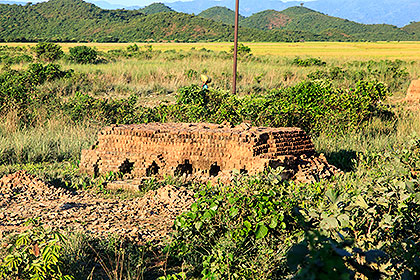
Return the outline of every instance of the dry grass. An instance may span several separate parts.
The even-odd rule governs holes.
[[[266,55],[291,57],[298,56],[311,56],[320,57],[324,59],[331,58],[368,60],[371,59],[390,59],[419,60],[420,56],[420,42],[413,42],[408,42],[315,42],[293,43],[255,43],[245,42],[244,44],[250,47],[255,55]],[[137,43],[138,46],[152,45],[153,49],[165,51],[171,49],[188,51],[193,47],[197,49],[204,48],[216,51],[229,51],[232,43],[155,43],[151,44]],[[70,47],[81,45],[93,47],[100,51],[107,51],[113,49],[125,48],[133,43],[60,43],[66,53]],[[0,45],[19,46],[32,46],[36,43],[0,43]]]
[[[75,160],[79,159],[82,148],[86,148],[96,139],[97,127],[89,126],[69,124],[59,119],[52,119],[43,124],[36,127],[26,128],[19,128],[12,119],[8,116],[0,120],[0,164],[34,163],[47,161],[51,162],[67,160]]]

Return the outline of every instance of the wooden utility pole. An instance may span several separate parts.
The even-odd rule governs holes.
[[[233,83],[232,90],[233,94],[236,94],[236,90],[237,72],[237,59],[238,39],[238,34],[239,14],[239,0],[236,0],[235,19],[234,39],[234,45],[233,72]]]

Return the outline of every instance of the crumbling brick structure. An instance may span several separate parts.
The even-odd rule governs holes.
[[[420,100],[420,79],[416,80],[413,80],[411,83],[407,92],[406,100],[408,101],[412,101],[419,102]]]
[[[287,163],[291,159],[303,155],[314,155],[314,146],[309,136],[302,130],[298,128],[276,128],[250,127],[245,124],[234,127],[203,123],[198,124],[178,123],[151,123],[153,124],[124,125],[105,127],[99,134],[97,143],[88,150],[83,150],[80,165],[81,170],[93,175],[99,175],[110,171],[121,172],[135,178],[150,176],[193,174],[202,174],[206,176],[215,176],[221,171],[237,170],[254,175],[268,167],[277,167]]]

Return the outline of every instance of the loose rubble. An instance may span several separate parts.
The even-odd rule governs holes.
[[[161,242],[168,238],[175,218],[183,212],[188,210],[194,200],[194,193],[183,187],[179,188],[169,185],[147,192],[142,198],[120,199],[113,199],[105,198],[91,192],[83,191],[72,192],[62,188],[58,188],[45,183],[40,179],[24,171],[20,171],[7,175],[0,179],[0,237],[5,234],[22,231],[25,221],[30,218],[39,217],[44,225],[57,229],[86,233],[96,237],[101,237],[111,234],[122,236],[139,243],[151,241],[157,243]],[[297,156],[289,156],[282,161],[282,165],[276,166],[284,168],[281,175],[284,180],[293,180],[304,183],[316,182],[322,179],[327,179],[340,172],[339,169],[329,164],[323,155],[303,155]],[[186,179],[229,183],[240,170],[220,172],[217,176],[198,176],[193,174],[186,176]],[[113,189],[126,189],[134,191],[139,189],[142,181],[130,180],[109,183],[107,187]]]
[[[149,191],[142,198],[123,199],[106,199],[85,191],[71,192],[61,188],[57,188],[43,182],[38,178],[24,171],[20,171],[0,178],[0,236],[21,231],[26,220],[30,218],[39,217],[44,225],[58,229],[87,233],[95,237],[102,237],[108,234],[114,234],[125,237],[138,243],[151,242],[159,243],[167,238],[176,217],[188,208],[194,201],[193,193],[183,187],[165,186],[153,191]]]
[[[329,179],[335,175],[343,172],[336,167],[328,163],[327,160],[323,154],[318,155],[320,156],[313,155],[309,157],[305,155],[302,155],[297,159],[295,172],[293,175],[293,180],[297,182],[306,183],[311,183],[321,181],[319,180]]]

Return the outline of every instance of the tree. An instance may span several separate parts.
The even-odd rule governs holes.
[[[69,49],[70,55],[70,59],[75,62],[78,63],[85,64],[89,63],[93,63],[96,61],[97,57],[97,51],[93,48],[86,46],[77,46]]]
[[[48,42],[42,42],[37,44],[34,48],[35,53],[37,58],[44,61],[51,62],[56,60],[62,57],[64,53],[62,50],[61,46],[57,44]]]

